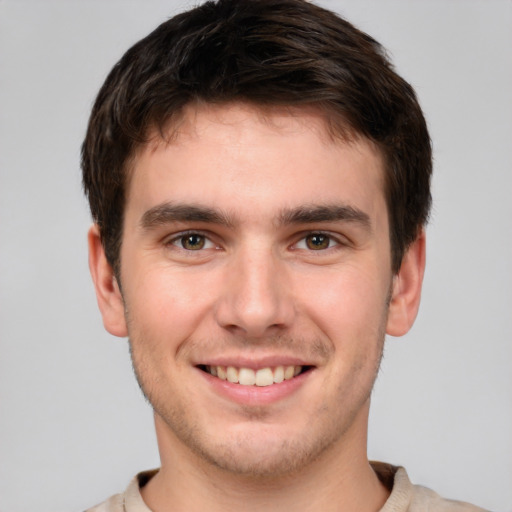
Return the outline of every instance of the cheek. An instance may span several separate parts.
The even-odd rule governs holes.
[[[169,268],[154,268],[138,275],[132,275],[131,284],[125,295],[130,331],[135,329],[144,331],[151,342],[165,339],[170,342],[178,338],[182,339],[192,334],[211,308],[211,304],[215,300],[213,290],[218,289],[214,274],[194,272],[189,269],[180,272]]]
[[[309,280],[310,286],[306,283],[302,290],[303,303],[308,315],[331,339],[344,338],[348,335],[366,337],[380,334],[387,314],[387,300],[390,283],[384,282],[381,275],[371,269],[363,272],[360,267],[352,266],[346,266],[341,270],[336,268],[327,273],[320,273]]]

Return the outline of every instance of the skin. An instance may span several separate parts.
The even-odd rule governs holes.
[[[116,336],[129,336],[133,362],[140,385],[153,406],[162,468],[142,491],[145,502],[156,512],[171,510],[260,510],[263,506],[271,510],[379,510],[390,493],[380,483],[367,461],[366,441],[370,396],[381,358],[385,333],[402,336],[411,327],[418,309],[425,259],[424,234],[408,249],[398,275],[391,272],[388,217],[383,190],[383,162],[376,147],[361,137],[348,143],[328,136],[321,114],[313,110],[276,109],[265,113],[241,103],[219,106],[188,106],[176,135],[169,144],[157,139],[140,150],[134,161],[125,214],[119,287],[104,253],[96,225],[89,232],[90,266],[105,327]],[[255,368],[290,364],[307,366],[308,371],[289,382],[264,388],[225,384],[203,371],[204,365],[229,365]]]

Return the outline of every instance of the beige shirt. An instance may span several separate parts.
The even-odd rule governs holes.
[[[372,466],[381,481],[392,491],[381,512],[486,512],[485,510],[467,503],[444,499],[430,489],[411,483],[404,468],[378,462],[371,462]],[[115,495],[101,504],[87,510],[86,512],[152,512],[143,501],[139,487],[143,487],[157,471],[142,472],[132,480],[124,493]]]

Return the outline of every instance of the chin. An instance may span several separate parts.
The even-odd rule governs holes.
[[[234,445],[233,441],[227,445],[217,445],[207,450],[200,450],[198,454],[202,458],[218,468],[230,473],[245,477],[261,479],[285,476],[295,473],[300,469],[319,456],[324,449],[302,446],[298,443],[294,443],[287,440],[270,443],[255,442],[250,439],[238,439]]]
[[[174,434],[201,460],[211,466],[240,477],[254,479],[264,479],[289,476],[297,473],[319,458],[337,440],[338,436],[334,431],[320,436],[310,431],[300,432],[283,431],[282,424],[279,429],[273,429],[268,425],[256,423],[250,426],[246,424],[234,429],[227,429],[223,434],[215,433],[194,435],[189,429],[187,433],[174,430]]]

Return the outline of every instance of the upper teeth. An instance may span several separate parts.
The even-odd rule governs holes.
[[[278,366],[274,368],[268,367],[257,370],[246,368],[238,368],[231,366],[206,366],[207,370],[210,374],[219,378],[230,382],[248,386],[256,385],[257,386],[268,386],[276,383],[280,383],[284,380],[288,380],[299,374],[302,370],[302,366]]]

